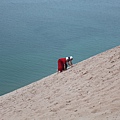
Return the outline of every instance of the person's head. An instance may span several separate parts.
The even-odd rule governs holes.
[[[73,57],[72,56],[69,57],[70,59],[71,62],[73,59]]]
[[[67,62],[70,61],[70,57],[66,57],[66,60]]]

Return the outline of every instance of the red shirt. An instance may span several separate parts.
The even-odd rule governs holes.
[[[60,58],[58,61],[58,71],[61,71],[61,73],[64,69],[64,64],[66,64],[67,60],[66,62],[66,58]]]
[[[58,59],[61,60],[64,65],[66,62],[66,58],[62,58]]]

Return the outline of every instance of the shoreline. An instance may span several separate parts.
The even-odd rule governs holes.
[[[1,96],[0,97],[0,118],[3,120],[8,120],[6,119],[13,120],[13,119],[20,120],[31,120],[35,119],[36,120],[40,119],[43,120],[66,120],[66,118],[70,120],[83,120],[81,119],[90,120],[107,120],[105,119],[113,120],[113,118],[120,119],[120,95],[119,97],[120,90],[120,86],[119,88],[120,82],[120,46],[111,49],[104,52],[98,54],[80,62],[73,65],[73,67],[61,73],[55,73],[42,79],[32,83],[24,87],[18,89],[14,91]]]

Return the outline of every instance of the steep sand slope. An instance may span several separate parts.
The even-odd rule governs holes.
[[[81,62],[76,64],[70,69],[61,73],[56,73],[49,76],[29,85],[22,88],[0,97],[0,116],[1,120],[120,120],[120,46],[117,47],[99,54]]]

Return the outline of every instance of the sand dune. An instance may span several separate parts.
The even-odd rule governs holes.
[[[0,97],[0,116],[1,120],[120,120],[120,46],[119,46],[92,57],[76,64],[71,68],[61,73],[55,73],[51,75],[29,85]]]

